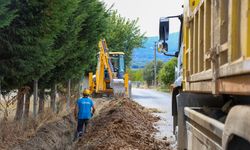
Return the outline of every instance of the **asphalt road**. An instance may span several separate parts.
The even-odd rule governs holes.
[[[167,115],[171,114],[171,94],[169,93],[165,93],[150,89],[145,89],[133,88],[132,91],[132,98],[137,102],[143,106],[149,108],[156,108],[161,111],[167,113]]]
[[[161,139],[165,137],[169,140],[173,148],[175,147],[175,138],[173,134],[173,129],[172,124],[173,124],[171,112],[171,94],[169,93],[160,92],[155,90],[149,89],[145,89],[133,88],[132,91],[132,99],[141,105],[147,108],[155,108],[162,112],[160,113],[152,113],[155,115],[160,117],[160,121],[159,121],[155,124],[156,128],[160,131],[157,133],[156,133],[155,137]]]

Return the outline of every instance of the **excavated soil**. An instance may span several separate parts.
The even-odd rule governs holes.
[[[107,150],[120,149],[124,150],[137,149],[145,149],[143,150],[151,149],[168,149],[169,142],[165,141],[160,141],[155,139],[152,135],[157,130],[153,127],[153,123],[154,123],[160,119],[153,116],[143,107],[136,103],[128,99],[111,100],[107,106],[100,110],[99,115],[96,116],[91,120],[89,128],[86,130],[88,131],[76,145],[74,145],[72,149],[101,150]]]

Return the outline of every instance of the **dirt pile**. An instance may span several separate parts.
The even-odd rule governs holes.
[[[158,121],[159,118],[153,116],[148,112],[141,106],[134,102],[128,99],[121,99],[119,100],[114,100],[110,101],[108,105],[102,109],[100,111],[99,115],[95,116],[91,121],[89,126],[88,131],[82,138],[74,147],[73,149],[84,149],[89,150],[94,149],[94,150],[98,149],[102,150],[111,149],[146,149],[168,149],[169,142],[163,141],[159,141],[152,137],[152,133],[157,130],[152,126],[154,122]]]
[[[101,110],[106,107],[108,107],[110,100],[110,98],[94,98],[93,100],[96,108],[95,112],[95,116],[99,115],[100,111]]]

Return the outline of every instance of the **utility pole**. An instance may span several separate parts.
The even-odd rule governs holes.
[[[154,83],[155,89],[157,86],[157,67],[156,56],[157,46],[157,42],[155,42],[154,49]]]

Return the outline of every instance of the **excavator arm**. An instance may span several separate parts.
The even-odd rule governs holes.
[[[108,73],[110,80],[113,80],[114,76],[113,73],[114,71],[113,66],[110,59],[107,46],[106,42],[104,39],[99,42],[100,54],[100,63],[103,63],[104,64],[104,68],[108,70]]]

